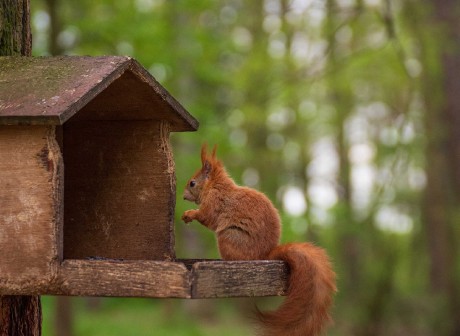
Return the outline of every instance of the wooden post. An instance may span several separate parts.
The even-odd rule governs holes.
[[[0,56],[11,56],[16,55],[31,56],[32,44],[30,21],[30,0],[2,0],[0,3]],[[0,296],[0,335],[19,336],[34,336],[41,335],[41,305],[39,296]]]

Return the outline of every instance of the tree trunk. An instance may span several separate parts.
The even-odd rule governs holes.
[[[0,56],[20,55],[25,56],[31,56],[32,47],[32,43],[30,23],[30,0],[2,0],[0,3]]]
[[[337,182],[340,205],[341,210],[337,217],[337,223],[339,223],[339,230],[340,252],[343,258],[342,261],[346,268],[347,272],[344,276],[344,285],[347,289],[347,292],[354,293],[359,292],[361,267],[360,259],[362,254],[359,249],[360,243],[359,243],[357,223],[354,217],[352,201],[351,164],[348,157],[349,147],[346,136],[345,129],[347,120],[349,117],[353,108],[351,87],[346,88],[337,84],[344,80],[337,75],[339,66],[338,64],[341,55],[338,49],[335,35],[338,24],[336,14],[337,3],[336,0],[328,0],[326,3],[327,13],[325,31],[327,37],[329,53],[328,56],[328,65],[330,73],[329,78],[328,85],[330,92],[330,98],[337,110],[333,121],[336,136],[335,140],[337,153],[339,158],[339,174]]]
[[[459,216],[460,190],[460,138],[458,130],[460,129],[460,99],[458,95],[460,70],[460,52],[458,47],[460,40],[460,29],[457,16],[460,6],[458,2],[453,0],[428,0],[423,3],[411,0],[409,3],[417,19],[413,29],[419,41],[422,61],[424,68],[424,76],[421,81],[423,98],[425,105],[425,123],[427,142],[425,153],[427,162],[426,172],[427,182],[424,198],[424,224],[430,262],[430,285],[432,293],[444,300],[445,306],[433,327],[437,334],[460,335],[460,296],[457,286],[457,274],[458,236],[456,228]]]
[[[458,246],[459,240],[455,233],[454,227],[458,226],[460,195],[460,97],[458,93],[460,89],[460,52],[458,46],[460,42],[460,27],[458,24],[458,15],[460,8],[460,4],[455,0],[432,0],[437,21],[441,26],[445,25],[445,34],[447,41],[445,47],[441,52],[441,59],[443,79],[444,101],[440,111],[445,125],[447,134],[445,148],[447,159],[446,165],[452,186],[450,190],[450,199],[448,212],[450,216],[448,224],[450,224],[447,230],[447,243],[449,250],[447,262],[450,273],[448,274],[447,291],[449,307],[453,324],[450,335],[460,335],[460,293],[457,287],[458,279],[456,272],[456,261],[459,253]]]
[[[0,3],[0,56],[10,56],[14,55],[31,56],[32,44],[30,21],[30,0],[2,0]],[[0,335],[19,336],[34,336],[41,335],[41,305],[39,296],[0,296]]]
[[[72,298],[65,296],[59,296],[56,298],[55,313],[55,336],[73,336],[73,329]]]
[[[41,311],[40,296],[0,296],[0,335],[5,336],[34,336],[41,335]]]
[[[61,55],[65,51],[61,47],[58,42],[58,36],[60,32],[61,28],[58,11],[59,11],[58,4],[59,6],[59,0],[46,0],[46,4],[50,19],[50,25],[48,41],[48,48],[51,55]]]

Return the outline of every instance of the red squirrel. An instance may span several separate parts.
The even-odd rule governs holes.
[[[187,183],[184,193],[184,199],[199,204],[199,209],[185,211],[181,219],[186,223],[196,220],[216,233],[220,256],[225,260],[283,260],[289,265],[290,273],[286,301],[274,312],[257,312],[265,335],[270,336],[316,336],[322,333],[330,320],[329,312],[336,289],[335,276],[328,258],[324,250],[309,243],[291,243],[279,246],[281,227],[278,211],[264,194],[251,188],[238,186],[229,176],[220,160],[216,159],[216,145],[209,157],[207,147],[205,143],[201,149],[201,158],[202,166]]]

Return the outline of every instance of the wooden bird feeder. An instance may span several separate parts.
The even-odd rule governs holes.
[[[186,298],[282,295],[286,291],[287,267],[282,261],[236,261],[176,260],[174,249],[175,169],[169,138],[169,132],[196,131],[199,123],[132,57],[0,57],[0,247],[0,295],[70,295],[93,296],[171,297]]]

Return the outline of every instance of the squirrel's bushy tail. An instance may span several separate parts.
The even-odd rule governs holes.
[[[330,321],[329,310],[332,304],[334,294],[336,290],[335,279],[335,274],[332,269],[331,264],[324,250],[309,243],[292,243],[284,245],[280,245],[270,253],[270,259],[282,260],[288,263],[290,270],[290,276],[287,297],[283,303],[275,312],[257,312],[263,326],[262,335],[267,336],[319,336]]]

